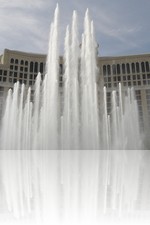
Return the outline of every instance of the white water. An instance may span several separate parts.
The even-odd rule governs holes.
[[[112,105],[111,116],[107,112],[106,87],[102,91],[97,84],[98,70],[96,63],[96,44],[94,33],[93,23],[90,19],[88,9],[86,12],[84,22],[84,31],[82,35],[81,50],[79,46],[79,42],[77,12],[73,13],[71,28],[66,28],[65,44],[63,86],[63,97],[60,93],[59,82],[59,10],[57,5],[55,12],[54,19],[51,25],[46,73],[43,83],[39,72],[35,86],[34,103],[31,102],[31,89],[26,90],[24,85],[15,84],[13,91],[9,91],[6,103],[6,107],[2,123],[0,138],[1,138],[0,165],[0,191],[1,205],[0,218],[3,223],[36,224],[87,224],[105,222],[125,222],[142,220],[150,208],[149,188],[150,183],[147,172],[150,166],[144,160],[150,156],[147,151],[136,150],[142,148],[142,140],[139,126],[137,104],[134,98],[134,91],[129,89],[126,98],[119,84],[119,92],[112,91]],[[99,90],[102,97],[98,98]]]

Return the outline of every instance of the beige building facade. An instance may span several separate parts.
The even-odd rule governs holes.
[[[99,79],[103,79],[107,90],[108,109],[108,113],[111,113],[111,107],[110,94],[113,90],[117,90],[120,82],[122,86],[122,90],[126,91],[128,87],[134,87],[135,91],[135,95],[138,103],[139,117],[140,117],[141,127],[145,132],[148,137],[150,137],[149,133],[150,129],[150,54],[143,54],[139,55],[135,55],[112,57],[97,57],[97,64],[99,68]],[[2,112],[2,106],[6,95],[9,88],[13,88],[14,83],[18,81],[25,84],[27,87],[31,86],[34,90],[34,85],[37,74],[41,71],[42,79],[45,73],[46,61],[46,55],[16,51],[7,49],[5,49],[3,54],[0,57],[0,109]],[[60,56],[60,86],[62,86],[63,78],[62,80],[63,72],[63,60]]]

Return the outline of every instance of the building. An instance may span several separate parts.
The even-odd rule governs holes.
[[[110,100],[110,94],[112,90],[118,90],[118,84],[121,83],[123,90],[127,90],[128,87],[134,87],[137,101],[138,101],[138,107],[140,120],[141,124],[141,128],[144,129],[145,133],[150,137],[150,88],[150,54],[143,54],[139,55],[122,56],[114,57],[97,57],[97,63],[100,70],[100,77],[104,77],[104,84],[107,88],[108,112],[110,113],[111,109]],[[38,72],[41,72],[42,78],[43,78],[45,71],[46,59],[46,55],[22,52],[5,49],[3,54],[0,57],[0,102],[1,106],[0,109],[2,109],[2,105],[6,95],[8,89],[13,87],[14,83],[17,81],[26,84],[26,87],[31,86],[34,90],[34,85],[36,77]],[[60,59],[60,86],[62,86],[63,62],[62,56]],[[150,146],[150,143],[147,144]],[[150,139],[146,138],[148,140]]]
[[[134,87],[135,91],[135,96],[137,100],[140,120],[141,129],[143,129],[146,136],[150,137],[150,82],[150,54],[143,54],[139,55],[122,56],[116,57],[99,57],[98,60],[98,64],[100,68],[102,74],[104,78],[104,85],[105,85],[107,89],[108,110],[109,112],[111,108],[110,103],[110,94],[112,90],[114,90],[118,89],[118,84],[121,83],[122,85],[122,89],[126,91],[128,87]],[[150,146],[150,143],[147,143],[148,146]],[[145,139],[149,140],[149,137]]]

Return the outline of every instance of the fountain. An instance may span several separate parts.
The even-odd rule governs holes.
[[[13,91],[9,90],[6,102],[5,112],[2,121],[0,136],[1,140],[0,147],[0,220],[2,224],[93,224],[109,224],[137,222],[146,222],[150,207],[149,189],[150,183],[147,173],[149,166],[148,161],[149,151],[142,151],[142,141],[138,119],[137,106],[134,96],[134,89],[128,89],[125,97],[120,84],[119,91],[112,91],[112,111],[108,116],[107,107],[106,88],[99,86],[97,80],[99,71],[96,65],[96,44],[93,23],[90,19],[88,9],[85,15],[81,49],[79,47],[77,13],[73,12],[71,28],[67,27],[65,41],[63,88],[59,88],[59,32],[58,28],[59,16],[59,9],[57,5],[54,16],[54,20],[51,25],[47,61],[46,72],[43,82],[39,73],[36,81],[33,102],[31,102],[31,87],[27,91],[25,85],[15,84]]]

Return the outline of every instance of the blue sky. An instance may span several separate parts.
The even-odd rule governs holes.
[[[61,49],[63,48],[64,34],[67,25],[71,23],[71,19],[73,10],[76,10],[78,14],[80,27],[79,28],[81,34],[83,30],[83,20],[86,9],[89,8],[91,18],[93,19],[95,28],[96,39],[100,46],[99,49],[99,55],[103,56],[122,55],[135,54],[150,53],[150,0],[57,0],[59,1],[51,0],[0,0],[0,54],[3,53],[4,48],[19,50],[28,52],[43,53],[47,53],[48,40],[50,27],[57,1],[60,9],[60,17]]]

